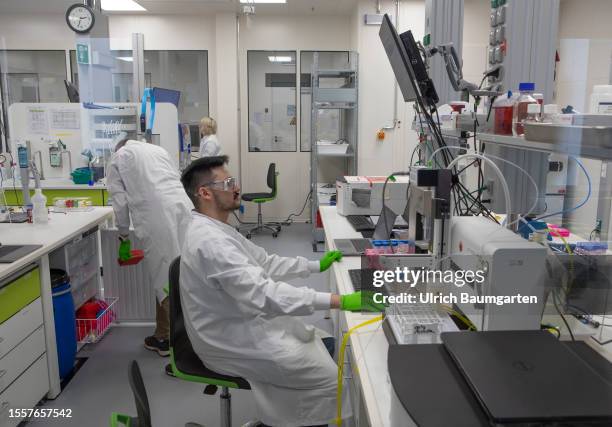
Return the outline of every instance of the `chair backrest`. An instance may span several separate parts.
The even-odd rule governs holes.
[[[179,282],[180,276],[180,255],[171,264],[169,270],[169,312],[170,328],[169,345],[174,355],[179,354],[193,354],[194,350],[186,331],[185,326],[181,303]]]
[[[276,168],[276,164],[272,162],[269,166],[267,176],[267,186],[271,189],[273,197],[274,196],[276,196],[277,190]]]
[[[139,366],[136,360],[132,360],[129,365],[128,371],[130,387],[131,387],[134,397],[138,416],[138,427],[152,427],[150,409],[146,389],[144,384]]]

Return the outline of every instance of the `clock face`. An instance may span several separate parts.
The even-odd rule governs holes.
[[[66,14],[67,23],[73,31],[80,33],[86,33],[90,31],[93,26],[94,22],[94,17],[93,13],[90,8],[82,4],[76,4],[71,6],[68,10]]]

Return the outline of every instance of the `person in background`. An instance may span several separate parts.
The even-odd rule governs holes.
[[[259,413],[259,419],[267,426],[311,426],[328,424],[334,417],[336,412],[337,367],[328,350],[323,333],[299,319],[318,310],[338,309],[354,311],[382,311],[384,307],[373,302],[373,294],[359,292],[341,296],[304,287],[299,288],[288,284],[285,280],[325,271],[342,258],[340,251],[328,251],[320,261],[310,261],[305,258],[271,255],[236,231],[228,222],[228,217],[240,204],[240,187],[225,167],[227,156],[198,158],[183,172],[181,180],[195,207],[181,254],[180,275],[180,288],[187,333],[195,351],[207,367],[222,374],[244,377],[250,383]]]
[[[221,147],[217,138],[217,123],[213,118],[207,117],[202,118],[199,126],[200,134],[200,146],[199,151],[200,157],[216,156],[221,154]]]
[[[137,237],[145,253],[144,264],[147,278],[156,295],[156,328],[153,335],[145,338],[144,343],[145,348],[157,352],[161,357],[169,356],[169,302],[164,288],[167,284],[170,263],[179,255],[184,239],[184,234],[190,221],[193,204],[186,194],[181,183],[178,169],[172,162],[167,151],[161,147],[148,143],[125,138],[116,145],[111,161],[107,178],[108,189],[110,194],[120,241],[119,258],[123,260],[129,259],[131,246],[129,238],[130,216]]]

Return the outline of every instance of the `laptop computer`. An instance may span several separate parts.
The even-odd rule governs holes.
[[[34,251],[42,247],[42,245],[0,245],[0,264],[5,264],[14,262]]]
[[[386,206],[385,206],[378,219],[373,235],[373,239],[358,238],[350,239],[335,239],[334,242],[337,250],[341,251],[346,256],[360,256],[364,254],[366,249],[373,248],[372,240],[384,240],[389,239],[394,224],[398,215],[393,210]]]
[[[447,332],[441,334],[443,344],[453,359],[487,414],[494,423],[587,422],[612,421],[612,384],[607,382],[576,354],[546,331],[485,331],[481,332]]]

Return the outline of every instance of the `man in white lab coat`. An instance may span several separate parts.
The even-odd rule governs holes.
[[[120,241],[120,257],[129,256],[130,244],[129,240],[130,214],[135,233],[145,253],[144,264],[149,282],[156,294],[156,329],[153,335],[145,338],[145,347],[165,357],[169,355],[169,320],[168,299],[164,289],[168,281],[169,264],[179,255],[187,226],[190,221],[193,205],[181,185],[179,171],[172,162],[167,151],[159,146],[140,141],[124,139],[116,145],[107,176],[107,186],[110,194]]]
[[[199,158],[184,171],[181,180],[195,207],[181,254],[180,277],[181,297],[187,333],[197,354],[209,368],[220,373],[242,377],[250,382],[261,422],[275,426],[306,426],[327,424],[336,416],[337,368],[321,339],[320,331],[298,319],[319,310],[338,308],[354,311],[363,310],[379,311],[383,308],[359,293],[341,296],[293,286],[281,280],[308,276],[313,272],[324,271],[341,258],[341,252],[330,251],[319,261],[310,261],[302,257],[292,258],[266,254],[265,250],[248,240],[227,223],[230,213],[240,206],[240,187],[225,167],[227,156]]]

